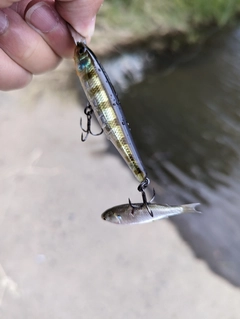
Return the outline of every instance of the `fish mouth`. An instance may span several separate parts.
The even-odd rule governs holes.
[[[101,217],[103,220],[107,220],[107,217],[105,213],[104,212],[101,216]]]
[[[103,213],[101,216],[102,219],[108,221],[112,223],[119,224],[123,223],[122,222],[122,217],[119,215],[115,213],[109,214]]]
[[[113,218],[111,217],[114,217],[108,214],[104,213],[101,215],[101,218],[106,221],[113,222]]]

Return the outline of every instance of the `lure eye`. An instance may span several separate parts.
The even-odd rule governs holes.
[[[86,49],[85,45],[83,43],[79,42],[77,44],[78,49],[78,53],[81,54],[85,53]]]

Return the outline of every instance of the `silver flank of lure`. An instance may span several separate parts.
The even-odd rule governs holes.
[[[125,204],[116,206],[109,209],[104,212],[101,217],[105,220],[119,225],[128,224],[138,224],[147,223],[172,216],[178,215],[186,213],[201,213],[195,207],[201,204],[197,203],[185,204],[180,206],[176,206],[162,205],[154,203],[148,203],[148,208],[153,212],[153,217],[150,216],[149,211],[145,205],[137,203],[139,204]]]

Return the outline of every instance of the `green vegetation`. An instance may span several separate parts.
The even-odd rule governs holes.
[[[181,24],[189,24],[189,22],[196,23],[205,24],[214,22],[219,25],[223,25],[236,16],[236,13],[240,11],[240,0],[146,0],[106,0],[101,11],[101,15],[106,18],[110,23],[113,22],[119,24],[126,22],[130,25],[136,22],[135,19],[147,21],[147,20],[151,23],[149,24],[163,22],[175,25],[177,21]]]
[[[180,3],[183,11],[187,10],[186,11],[190,20],[196,24],[205,24],[214,23],[220,26],[227,24],[231,20],[235,18],[237,13],[239,13],[240,9],[240,0],[210,0],[212,1],[206,0],[182,0],[183,1],[176,1]]]
[[[187,35],[190,41],[196,41],[196,31],[199,27],[213,25],[221,27],[235,20],[237,15],[240,11],[240,0],[105,0],[103,5],[99,13],[97,21],[96,35],[104,42],[104,37],[108,37],[108,40],[113,44],[126,43],[131,40],[142,39],[147,37],[152,34],[161,36],[174,31],[178,31]]]

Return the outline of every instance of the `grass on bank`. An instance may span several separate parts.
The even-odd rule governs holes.
[[[114,44],[119,42],[123,39],[143,38],[154,33],[165,34],[173,30],[177,30],[190,35],[199,26],[206,26],[214,24],[221,27],[235,19],[240,10],[240,0],[105,0],[103,5],[98,15],[96,31],[103,42],[105,37],[108,37],[110,42]]]

